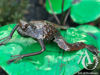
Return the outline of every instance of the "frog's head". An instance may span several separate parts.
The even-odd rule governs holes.
[[[29,23],[23,20],[19,20],[19,24],[18,22],[19,26],[23,29],[21,30],[25,30],[29,24],[27,24]]]

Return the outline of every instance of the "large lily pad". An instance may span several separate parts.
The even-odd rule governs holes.
[[[25,38],[19,35],[16,30],[16,32],[14,34],[13,38],[5,45],[0,46],[0,66],[10,75],[42,75],[46,75],[44,74],[51,75],[72,75],[76,73],[84,68],[82,64],[82,60],[78,65],[78,61],[80,60],[80,56],[83,54],[84,57],[85,55],[84,51],[87,51],[90,57],[91,61],[93,61],[93,54],[90,52],[85,48],[81,50],[72,52],[66,52],[58,47],[57,44],[53,43],[54,42],[48,43],[46,45],[46,51],[41,54],[35,56],[27,57],[21,60],[16,63],[7,64],[7,61],[12,58],[10,57],[11,55],[24,54],[35,52],[39,51],[41,49],[39,44],[37,42],[30,38]],[[84,43],[93,45],[97,47],[97,44],[95,39],[86,33],[75,28],[70,28],[65,31],[61,30],[60,32],[67,42],[71,43],[80,42],[78,41],[83,41]],[[7,25],[3,27],[0,28],[0,38],[2,38],[9,35],[11,31],[15,25],[16,24],[11,24],[13,25]]]
[[[73,4],[72,8],[71,9],[71,16],[74,21],[78,23],[85,23],[93,21],[100,17],[100,0],[80,0],[80,2],[76,4]]]

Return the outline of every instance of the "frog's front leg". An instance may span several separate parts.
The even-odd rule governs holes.
[[[40,54],[45,51],[45,46],[43,42],[43,40],[39,39],[38,38],[38,42],[39,42],[42,49],[41,50],[41,51],[33,53],[26,54],[20,55],[15,55],[11,57],[16,57],[12,59],[7,62],[10,63],[14,61],[16,62],[21,59],[25,57],[32,56]]]
[[[18,28],[18,24],[14,27],[9,36],[5,37],[4,38],[0,39],[0,41],[2,41],[2,42],[0,42],[0,45],[3,45],[6,44],[12,37],[15,31]],[[3,41],[2,40],[3,40]]]
[[[100,53],[97,49],[98,48],[93,47],[95,46],[90,45],[86,45],[86,44],[82,42],[78,42],[71,44],[67,43],[63,38],[63,37],[60,36],[56,38],[55,37],[54,42],[56,42],[60,48],[66,51],[76,51],[81,49],[86,48],[94,54],[97,55],[99,53]]]

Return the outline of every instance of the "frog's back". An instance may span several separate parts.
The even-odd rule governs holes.
[[[58,33],[57,29],[52,25],[53,24],[47,21],[31,21],[24,30],[20,27],[18,27],[17,32],[18,30],[19,34],[23,35],[21,36],[26,36],[31,37],[37,39],[49,40],[53,40]]]
[[[51,40],[54,38],[54,37],[58,32],[56,28],[50,23],[47,21],[34,21],[30,22],[32,25],[36,27],[35,32],[37,35],[37,39]]]

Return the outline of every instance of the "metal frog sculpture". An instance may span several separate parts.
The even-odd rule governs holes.
[[[52,41],[56,43],[57,43],[58,46],[65,51],[76,51],[81,49],[86,48],[91,52],[96,55],[100,52],[94,47],[95,46],[84,44],[86,43],[81,42],[73,43],[74,44],[67,43],[61,35],[59,31],[56,29],[60,28],[64,29],[64,28],[53,23],[46,21],[32,21],[28,23],[26,21],[20,20],[18,24],[16,25],[12,31],[9,36],[6,37],[1,39],[2,40],[3,40],[0,44],[0,45],[4,45],[5,44],[12,38],[13,34],[15,31],[16,29],[20,35],[24,37],[30,37],[38,41],[41,46],[41,50],[38,52],[26,54],[20,55],[15,55],[15,58],[12,59],[7,62],[12,62],[16,60],[17,62],[20,58],[21,59],[25,57],[36,55],[37,55],[45,51],[46,50],[45,48],[44,41]]]

